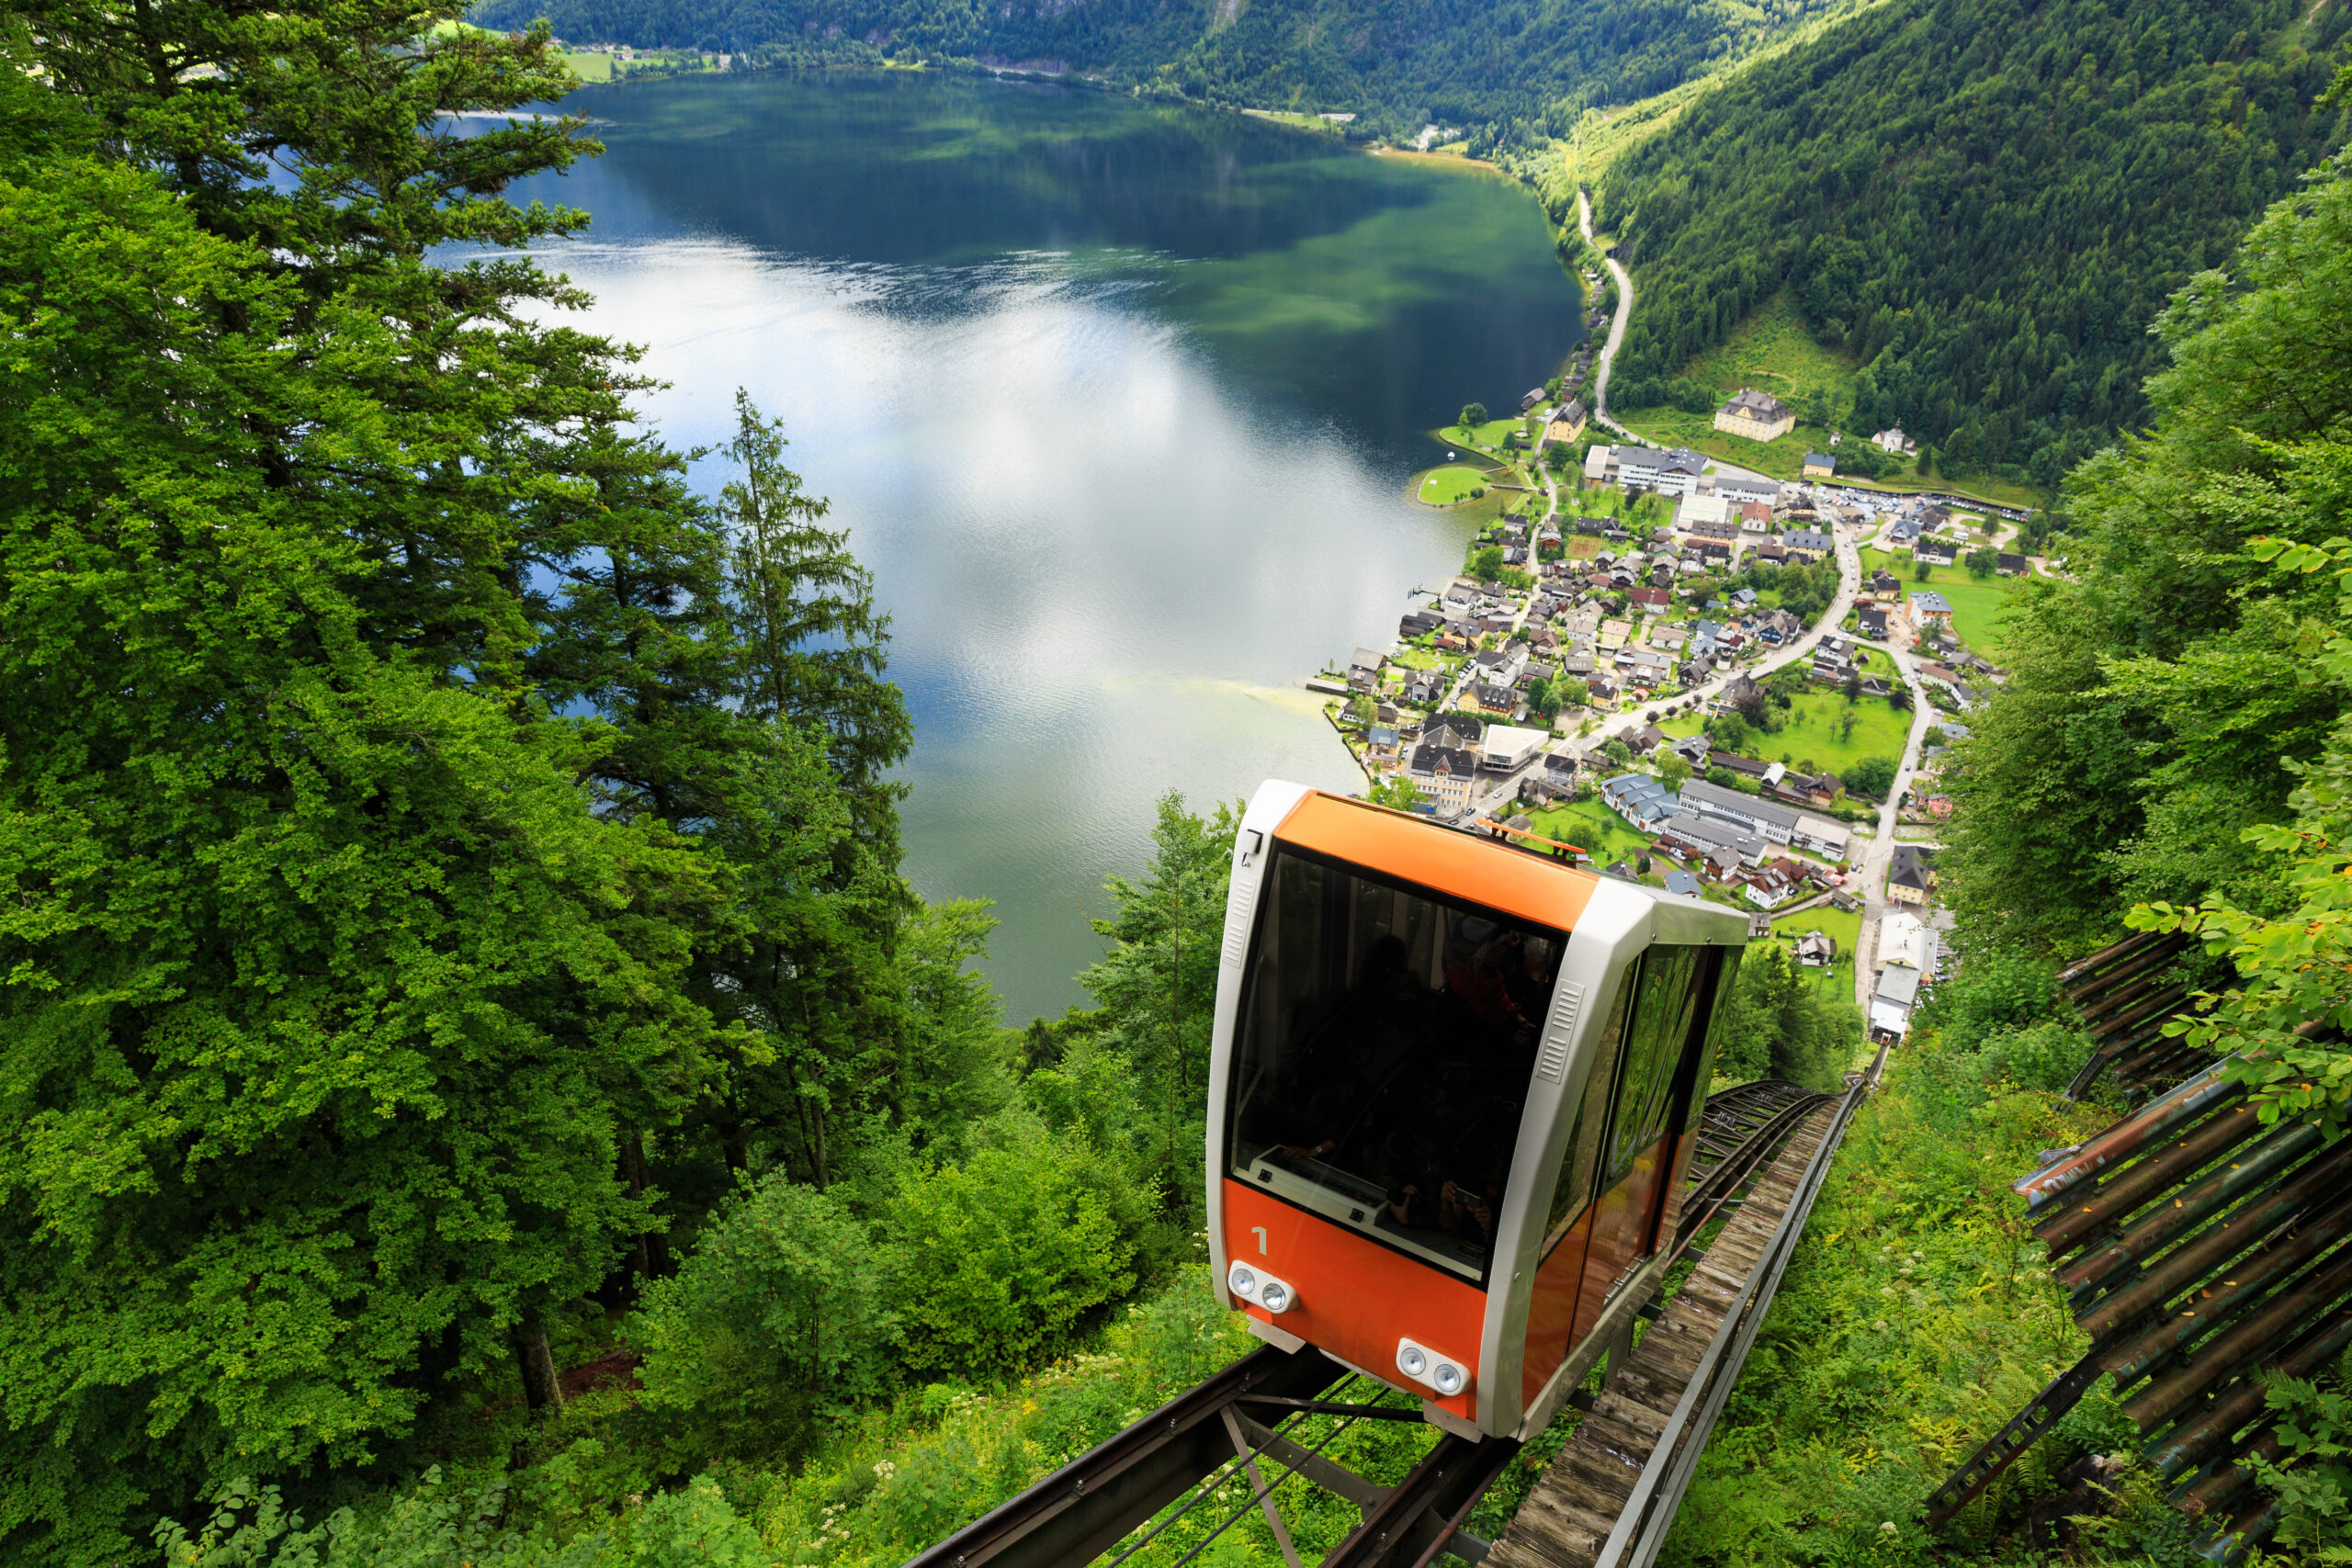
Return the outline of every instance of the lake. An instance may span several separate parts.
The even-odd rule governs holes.
[[[1201,808],[1276,776],[1355,792],[1363,782],[1300,682],[1361,643],[1385,646],[1414,587],[1442,583],[1460,563],[1465,525],[1408,499],[1406,479],[1443,455],[1423,434],[1474,399],[1501,409],[1554,372],[1580,338],[1578,298],[1529,193],[1491,175],[1351,152],[1336,139],[1247,118],[1041,85],[878,71],[758,74],[588,87],[567,105],[593,118],[606,155],[514,191],[589,210],[594,225],[544,256],[597,297],[584,324],[645,346],[644,368],[671,385],[647,401],[652,422],[679,446],[723,441],[739,384],[786,425],[792,465],[835,506],[893,619],[892,668],[919,725],[904,817],[910,878],[927,897],[988,897],[1001,919],[988,968],[1014,1022],[1085,999],[1075,976],[1102,951],[1087,919],[1110,912],[1103,877],[1142,871],[1156,798],[1172,788]]]

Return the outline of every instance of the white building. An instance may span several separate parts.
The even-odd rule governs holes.
[[[1488,725],[1480,744],[1480,765],[1490,770],[1507,771],[1516,768],[1530,759],[1548,736],[1548,731],[1501,725]]]

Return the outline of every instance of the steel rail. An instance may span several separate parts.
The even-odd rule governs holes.
[[[1184,1513],[1205,1500],[1225,1472],[1261,1459],[1285,1466],[1286,1473],[1261,1488],[1212,1532],[1213,1540],[1304,1471],[1283,1457],[1287,1429],[1313,1416],[1339,1416],[1340,1429],[1361,1418],[1419,1420],[1419,1412],[1344,1404],[1327,1396],[1355,1373],[1312,1348],[1288,1353],[1269,1345],[1229,1366],[907,1562],[905,1568],[1074,1568],[1094,1562],[1188,1491],[1202,1489]],[[1447,1433],[1325,1559],[1320,1568],[1423,1568],[1454,1543],[1470,1511],[1521,1449],[1516,1441],[1490,1438],[1476,1442]],[[1677,1254],[1828,1097],[1765,1079],[1725,1091],[1708,1103],[1739,1117],[1763,1115],[1760,1124],[1732,1126],[1741,1139],[1694,1182],[1671,1246]],[[1247,1452],[1237,1453],[1220,1415],[1254,1405],[1283,1426]]]
[[[1848,1089],[1798,1182],[1774,1232],[1708,1346],[1597,1558],[1594,1568],[1649,1568],[1662,1546],[1705,1446],[1762,1323],[1853,1114],[1877,1084],[1887,1052],[1883,1045],[1869,1072]]]
[[[1176,1497],[1237,1457],[1218,1415],[1247,1392],[1313,1398],[1349,1376],[1347,1369],[1315,1351],[1287,1352],[1267,1346],[1206,1379],[987,1514],[909,1560],[907,1568],[972,1568],[1000,1561],[1023,1566],[1091,1562]]]

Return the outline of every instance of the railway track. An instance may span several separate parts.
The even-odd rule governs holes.
[[[1694,1249],[1715,1218],[1731,1215],[1676,1294],[1634,1351],[1619,1343],[1602,1392],[1571,1399],[1586,1414],[1578,1435],[1601,1434],[1626,1481],[1615,1516],[1591,1541],[1594,1500],[1576,1443],[1561,1454],[1507,1533],[1491,1545],[1464,1529],[1471,1511],[1521,1448],[1507,1438],[1475,1440],[1428,1427],[1434,1439],[1402,1478],[1387,1485],[1351,1472],[1329,1456],[1344,1433],[1364,1422],[1421,1422],[1418,1399],[1311,1349],[1262,1348],[1211,1377],[910,1561],[906,1568],[1076,1568],[1094,1562],[1182,1568],[1253,1513],[1262,1518],[1290,1568],[1305,1568],[1281,1515],[1282,1497],[1303,1482],[1355,1504],[1362,1521],[1320,1561],[1320,1568],[1427,1568],[1440,1554],[1502,1568],[1643,1568],[1654,1556],[1764,1314],[1849,1118],[1875,1082],[1884,1055],[1837,1097],[1772,1081],[1739,1086],[1710,1098],[1670,1245],[1672,1260]]]

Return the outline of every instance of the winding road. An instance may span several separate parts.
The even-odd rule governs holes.
[[[1616,356],[1622,345],[1635,298],[1630,272],[1615,259],[1604,254],[1603,261],[1618,288],[1618,306],[1612,315],[1609,335],[1596,363],[1593,382],[1592,416],[1599,423],[1628,439],[1642,439],[1610,417],[1607,400],[1608,384]],[[1589,194],[1580,186],[1577,195],[1581,233],[1589,244],[1595,242]]]

